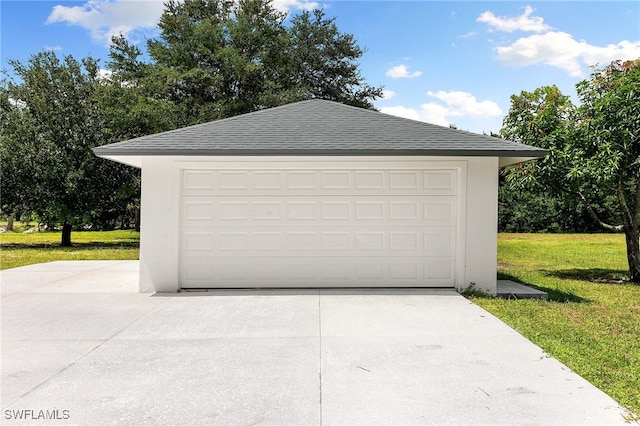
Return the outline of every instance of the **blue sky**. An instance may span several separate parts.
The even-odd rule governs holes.
[[[575,98],[575,84],[590,75],[590,65],[603,65],[615,59],[634,59],[640,57],[640,1],[544,1],[532,2],[496,1],[337,1],[275,0],[275,7],[294,13],[315,7],[323,7],[328,17],[335,17],[340,31],[351,33],[366,51],[360,62],[362,74],[370,84],[385,86],[385,97],[374,104],[383,112],[443,125],[453,123],[460,129],[481,133],[499,130],[504,116],[510,107],[510,95],[554,83],[566,94]],[[55,50],[60,55],[70,54],[78,58],[90,55],[105,62],[108,58],[108,41],[111,34],[123,33],[144,48],[144,40],[157,34],[154,27],[162,11],[162,0],[98,0],[62,1],[0,0],[1,37],[0,54],[2,69],[8,69],[7,59],[27,60],[30,55],[45,49]]]

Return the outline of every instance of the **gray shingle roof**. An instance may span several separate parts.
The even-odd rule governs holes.
[[[538,148],[501,139],[448,128],[423,122],[406,119],[325,100],[314,99],[280,106],[234,117],[141,137],[95,148],[94,153],[99,156],[194,155],[403,155],[458,156],[541,157],[546,152]]]

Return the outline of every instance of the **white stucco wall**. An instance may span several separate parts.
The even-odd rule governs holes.
[[[149,157],[142,160],[141,228],[140,249],[140,275],[139,288],[141,292],[173,292],[178,290],[178,214],[179,188],[176,180],[174,162],[170,157]]]
[[[465,278],[461,288],[465,288],[472,284],[474,289],[495,295],[497,282],[497,228],[499,159],[495,157],[481,157],[468,159],[468,166],[466,218],[466,243]]]
[[[257,157],[252,159],[248,157],[145,157],[141,159],[142,173],[140,276],[140,292],[173,292],[179,290],[179,255],[181,170],[196,162],[201,166],[204,161],[258,161],[263,164],[270,161],[282,161],[283,157]],[[459,216],[458,265],[456,273],[456,288],[463,289],[474,283],[474,288],[492,294],[496,292],[497,220],[497,203],[499,159],[495,157],[396,157],[397,161],[441,161],[460,164],[462,189]],[[372,161],[372,157],[324,157],[324,161]],[[317,157],[289,158],[285,161],[318,160],[322,159]]]

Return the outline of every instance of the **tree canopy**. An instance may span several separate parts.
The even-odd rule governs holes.
[[[131,79],[149,88],[155,98],[171,102],[175,108],[177,126],[199,123],[227,117],[310,98],[323,98],[365,108],[373,108],[372,101],[381,96],[383,90],[366,84],[359,70],[358,60],[364,53],[352,35],[339,32],[334,19],[327,18],[322,10],[301,13],[290,18],[275,9],[269,0],[243,0],[236,2],[221,0],[188,0],[181,2],[169,0],[159,22],[160,36],[148,41],[147,48],[150,59],[147,63],[140,60],[142,52],[122,37],[113,39],[110,68],[124,80]]]
[[[1,139],[3,211],[35,213],[43,224],[63,224],[63,245],[70,245],[71,226],[105,220],[114,209],[122,208],[122,203],[117,202],[118,197],[130,198],[132,190],[124,191],[127,173],[122,166],[101,161],[92,154],[91,148],[104,143],[103,132],[105,115],[95,95],[99,74],[98,62],[89,57],[79,62],[69,55],[61,59],[51,51],[34,54],[26,64],[16,61],[10,62],[21,82],[5,82],[0,89],[3,113],[0,117],[0,135]]]
[[[629,61],[616,61],[601,69],[594,70],[589,79],[576,84],[580,105],[576,107],[555,87],[546,87],[512,96],[510,110],[503,123],[502,136],[522,143],[534,144],[550,151],[543,160],[509,168],[506,172],[506,180],[513,188],[545,188],[553,192],[576,197],[603,230],[625,232],[630,280],[640,284],[640,59]],[[613,197],[616,207],[607,209],[605,204],[610,204]]]

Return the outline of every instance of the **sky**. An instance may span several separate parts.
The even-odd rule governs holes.
[[[419,1],[274,0],[275,7],[292,15],[315,8],[323,8],[328,17],[333,17],[340,31],[351,34],[365,51],[359,62],[362,75],[369,84],[384,87],[384,97],[374,102],[376,108],[386,113],[446,126],[453,124],[459,129],[479,133],[498,132],[509,109],[511,95],[553,84],[577,103],[575,84],[589,77],[595,66],[603,66],[614,60],[640,59],[640,1]],[[52,50],[61,55],[72,55],[78,59],[89,56],[100,59],[103,67],[108,59],[108,46],[111,35],[122,33],[144,50],[147,39],[159,35],[156,26],[163,9],[162,0],[90,0],[70,1],[0,0],[0,68],[11,71],[8,60],[27,61],[29,56],[44,50]]]

